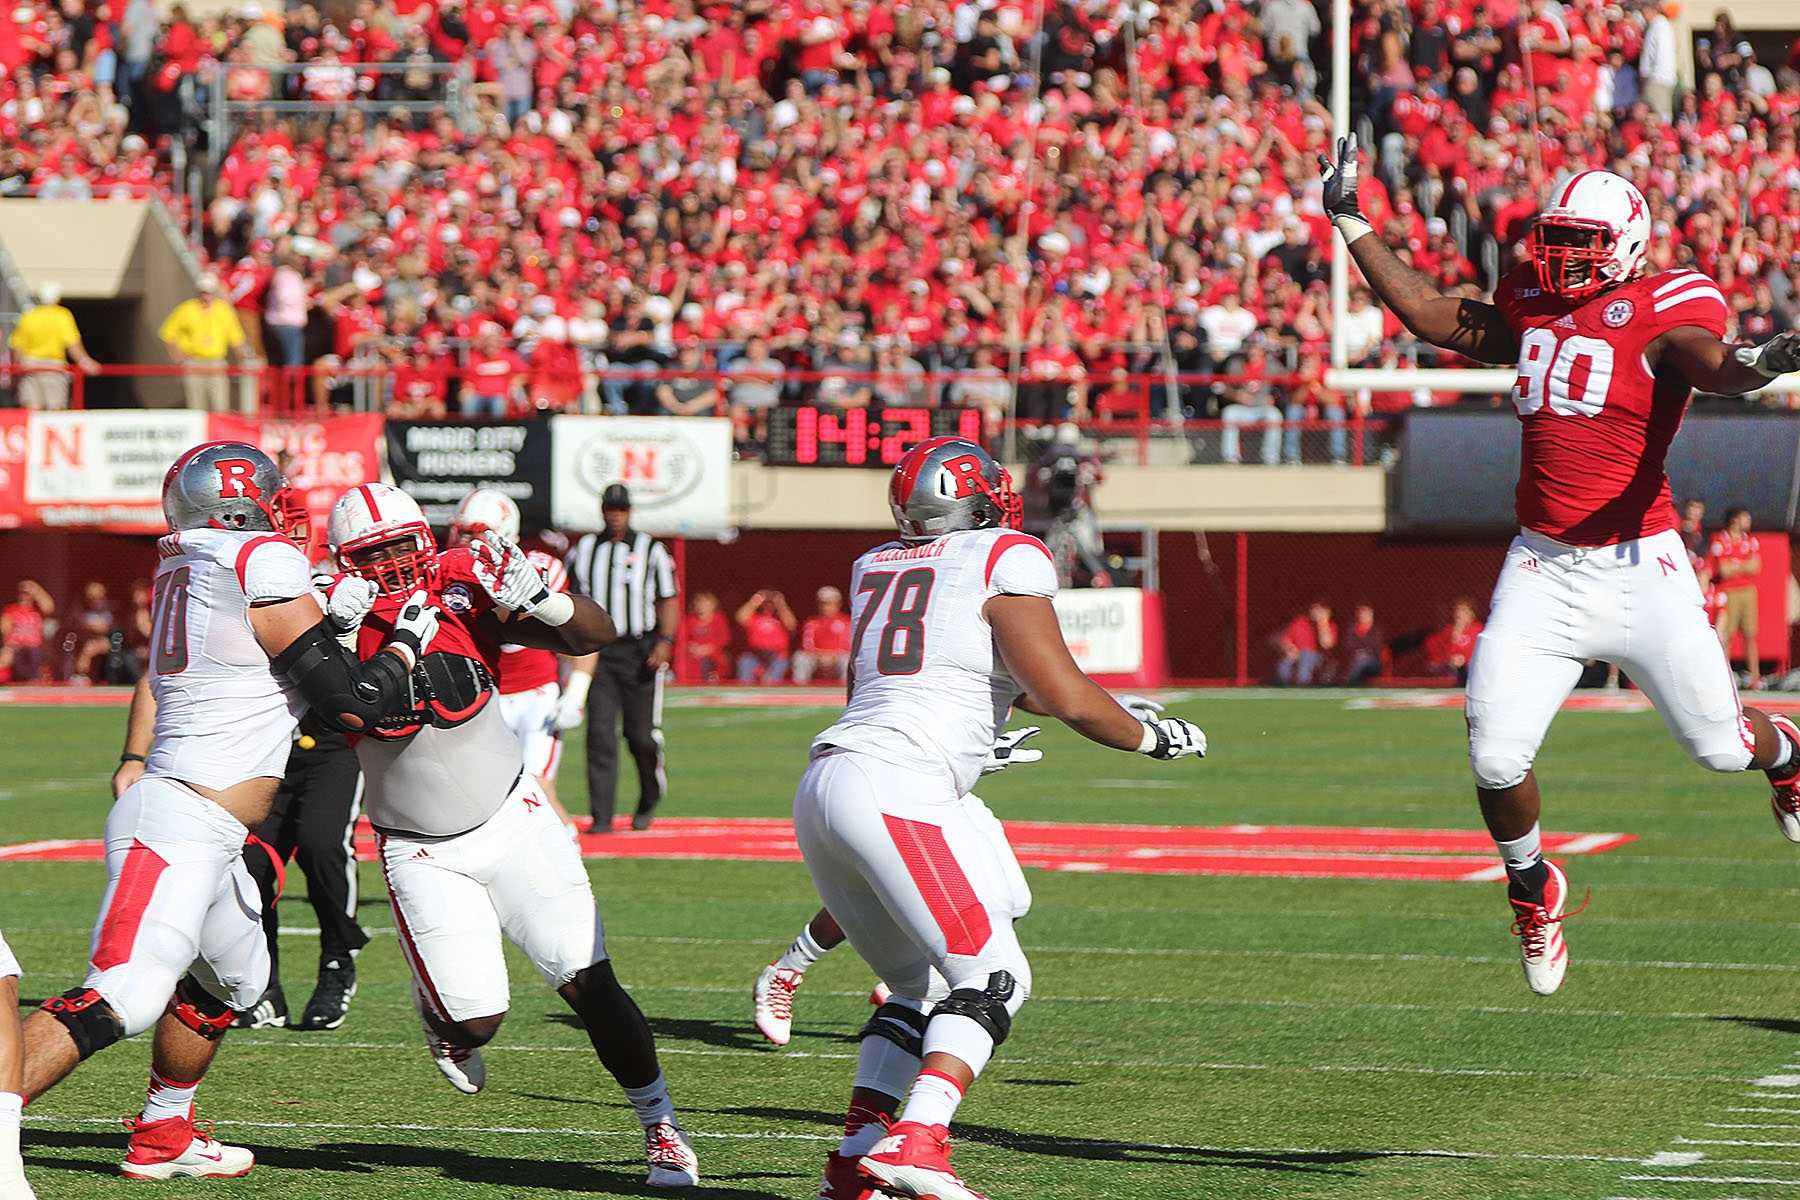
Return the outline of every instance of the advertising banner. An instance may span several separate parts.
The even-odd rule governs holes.
[[[25,501],[25,478],[28,439],[27,412],[17,409],[0,409],[0,530],[35,524],[35,518],[27,509]]]
[[[418,501],[429,523],[440,531],[450,523],[458,503],[474,487],[492,487],[507,494],[519,505],[526,534],[544,529],[551,520],[551,427],[546,421],[539,420],[479,424],[390,420],[386,426],[388,468],[393,482]]]
[[[730,529],[729,504],[732,424],[724,418],[672,417],[623,417],[562,415],[551,417],[553,467],[551,475],[552,518],[556,528],[573,533],[600,529],[600,495],[609,484],[623,483],[632,494],[634,528],[659,536],[719,537]]]
[[[24,501],[35,523],[47,526],[82,526],[127,531],[155,532],[163,529],[160,490],[166,469],[184,450],[209,439],[208,413],[182,410],[31,412],[27,425]]]
[[[302,492],[312,517],[314,537],[322,536],[331,506],[347,488],[381,479],[383,417],[377,414],[350,414],[307,419],[255,419],[229,415],[213,415],[210,420],[212,440],[240,440],[259,447],[281,466],[290,485]]]

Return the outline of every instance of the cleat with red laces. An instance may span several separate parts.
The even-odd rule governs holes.
[[[127,1156],[120,1169],[124,1178],[143,1181],[164,1181],[179,1178],[239,1178],[249,1174],[255,1163],[254,1154],[247,1148],[222,1144],[211,1138],[211,1122],[195,1122],[191,1108],[186,1116],[147,1122],[138,1117],[124,1119],[124,1125],[131,1133]]]
[[[782,967],[772,962],[759,975],[753,988],[754,1022],[757,1029],[767,1041],[776,1046],[787,1045],[791,1037],[793,1002],[794,994],[804,981],[804,972]]]
[[[956,1174],[949,1160],[948,1129],[941,1125],[927,1126],[919,1123],[902,1121],[892,1126],[888,1135],[875,1145],[858,1163],[861,1170],[873,1179],[880,1190],[916,1200],[987,1200],[984,1196],[967,1186]]]
[[[648,1173],[646,1182],[650,1187],[669,1188],[691,1187],[699,1184],[699,1168],[697,1158],[687,1140],[684,1132],[672,1121],[661,1121],[645,1127]]]
[[[1771,784],[1771,808],[1779,828],[1786,839],[1794,843],[1800,843],[1800,769],[1781,776],[1772,771],[1767,773]],[[1800,745],[1800,728],[1786,716],[1774,715],[1769,720],[1796,745]]]
[[[1568,961],[1567,947],[1561,928],[1563,921],[1586,909],[1586,901],[1573,912],[1565,911],[1568,895],[1568,881],[1560,868],[1546,859],[1547,877],[1541,903],[1508,897],[1517,915],[1511,931],[1520,939],[1523,966],[1528,985],[1535,994],[1552,995],[1562,984]]]

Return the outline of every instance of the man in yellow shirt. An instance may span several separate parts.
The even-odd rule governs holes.
[[[98,370],[98,363],[85,351],[73,314],[60,303],[60,286],[47,281],[38,288],[39,303],[23,312],[9,340],[9,344],[23,369],[18,386],[19,401],[25,409],[62,410],[69,406],[70,378],[65,368],[71,359],[86,374]]]
[[[174,363],[189,367],[183,378],[189,407],[224,413],[229,408],[230,382],[226,372],[228,358],[242,358],[246,335],[232,305],[220,298],[218,277],[208,273],[200,278],[199,295],[176,306],[163,323],[158,333]]]

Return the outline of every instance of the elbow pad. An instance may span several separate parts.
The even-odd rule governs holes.
[[[395,709],[405,707],[409,700],[409,668],[397,655],[381,653],[363,662],[339,643],[327,620],[319,622],[272,660],[273,669],[290,680],[318,717],[330,727],[352,734],[368,731]]]

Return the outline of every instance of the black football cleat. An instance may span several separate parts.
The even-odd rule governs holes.
[[[243,1029],[285,1028],[289,1026],[289,1010],[281,984],[277,981],[272,981],[262,997],[250,1009],[239,1011],[233,1021],[233,1027]]]
[[[354,960],[347,956],[322,960],[316,985],[295,1027],[314,1031],[336,1029],[344,1023],[357,988],[357,979]]]

